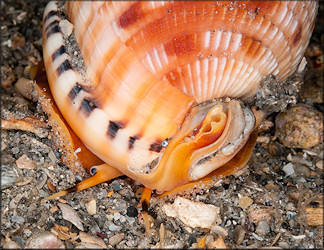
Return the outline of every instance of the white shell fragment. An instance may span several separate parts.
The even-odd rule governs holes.
[[[76,226],[79,230],[84,231],[84,228],[80,218],[79,217],[77,212],[70,206],[66,204],[60,203],[58,203],[58,205],[62,211],[62,214],[64,219],[69,221]]]
[[[65,249],[65,247],[64,243],[60,240],[53,234],[49,232],[41,232],[41,233],[34,235],[28,240],[26,247],[28,249],[33,249],[31,248],[38,249]]]
[[[93,244],[97,246],[99,246],[103,248],[107,248],[106,244],[105,243],[101,238],[94,236],[88,234],[83,232],[80,232],[79,235],[80,240],[84,243],[88,243]],[[95,248],[97,248],[96,246]]]
[[[219,216],[220,208],[213,205],[207,204],[200,202],[194,202],[187,199],[181,197],[177,197],[173,204],[167,204],[162,207],[163,212],[167,213],[167,216],[174,217],[178,218],[185,224],[191,227],[211,228],[214,223],[220,219]]]
[[[85,208],[86,207],[88,213],[91,215],[95,215],[97,213],[96,208],[96,200],[92,198],[85,204]]]
[[[35,168],[35,164],[32,159],[31,159],[25,154],[23,154],[20,158],[16,160],[16,164],[18,168],[25,169],[33,169]]]

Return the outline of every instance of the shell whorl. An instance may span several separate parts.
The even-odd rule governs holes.
[[[120,4],[115,2],[101,2],[91,5],[86,2],[79,4],[69,1],[67,7],[70,18],[75,25],[75,33],[84,59],[88,68],[88,74],[93,84],[103,84],[115,69],[113,67],[115,61],[120,62],[123,58],[127,58],[128,63],[128,70],[138,70],[138,62],[159,81],[167,80],[170,84],[189,96],[199,103],[212,99],[226,96],[247,99],[254,96],[263,76],[274,75],[278,77],[279,81],[283,81],[294,72],[307,46],[312,29],[313,21],[315,17],[314,6],[317,2],[311,1],[301,2],[297,1],[261,2],[252,1],[224,2],[195,2],[191,1],[181,2],[152,2],[148,1],[138,2],[131,1]]]

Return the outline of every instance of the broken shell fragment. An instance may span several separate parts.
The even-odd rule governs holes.
[[[168,216],[177,218],[181,220],[185,224],[191,227],[211,228],[216,221],[219,222],[220,220],[219,216],[220,208],[213,205],[208,204],[208,205],[201,202],[194,202],[187,199],[181,197],[177,197],[174,201],[174,203],[170,205],[171,204],[166,204],[161,208],[166,214]]]

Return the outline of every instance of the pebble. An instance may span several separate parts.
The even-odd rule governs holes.
[[[9,238],[5,236],[6,237],[5,241],[2,241],[2,248],[5,249],[19,249],[19,245],[14,241],[13,241]]]
[[[274,183],[273,181],[269,181],[268,184],[265,185],[265,188],[270,191],[279,191],[279,187],[275,184]]]
[[[108,228],[109,228],[110,231],[118,231],[122,229],[120,226],[116,226],[115,224],[110,224]]]
[[[23,154],[18,160],[17,158],[16,164],[18,168],[25,169],[35,169],[35,164],[32,159],[31,159],[25,154]]]
[[[85,204],[86,209],[90,216],[91,215],[95,215],[97,213],[96,204],[96,200],[92,198],[91,197],[90,201]]]
[[[296,209],[295,205],[291,202],[289,202],[285,207],[286,210],[289,211],[295,211]]]
[[[19,151],[20,151],[18,147],[13,147],[12,149],[12,153],[15,154],[19,153]]]
[[[289,109],[285,112],[278,114],[275,119],[276,129],[276,134],[280,142],[285,146],[289,148],[307,148],[312,147],[316,145],[323,140],[323,114],[319,111],[309,105],[303,104],[299,104]]]
[[[126,222],[126,220],[125,216],[122,216],[121,214],[119,221],[122,223]]]
[[[18,174],[15,168],[5,167],[7,166],[2,165],[1,168],[1,190],[5,189],[10,187],[21,180],[21,178]]]
[[[113,236],[109,239],[109,244],[112,246],[114,246],[121,242],[125,237],[125,234],[124,233],[120,233],[118,234],[117,234]]]
[[[282,170],[286,173],[286,176],[284,177],[287,177],[293,174],[295,171],[292,163],[289,163],[285,165]]]
[[[119,220],[121,215],[119,214],[121,213],[114,213],[113,217],[114,215],[114,220],[117,221]]]
[[[116,180],[114,182],[113,180],[112,187],[115,192],[116,192],[120,191],[122,188],[121,184]]]
[[[315,166],[320,169],[323,170],[323,160],[319,160],[321,161],[316,162]]]
[[[251,233],[252,236],[256,239],[260,241],[263,241],[264,239],[264,238],[260,236],[255,233]],[[253,247],[251,248],[257,248],[254,246],[255,247],[249,246],[247,247],[249,248]],[[255,242],[254,244],[256,244]]]
[[[218,235],[223,237],[224,239],[228,234],[227,230],[220,226],[216,225],[215,225],[211,227],[211,231],[217,234]]]
[[[299,176],[293,179],[293,180],[300,183],[303,183],[307,182],[305,178],[301,176]]]
[[[220,208],[213,205],[207,204],[200,202],[194,202],[190,200],[181,197],[177,197],[172,204],[166,204],[162,207],[162,211],[168,216],[178,218],[185,224],[191,227],[211,228],[213,224],[217,221],[221,220],[219,216]]]
[[[31,249],[31,248],[42,249],[64,249],[65,247],[64,243],[60,240],[53,234],[49,232],[43,232],[34,235],[29,239],[26,245],[26,248]]]
[[[291,247],[288,243],[284,242],[278,242],[278,246],[284,249],[289,249]]]
[[[250,197],[244,196],[245,197],[241,197],[238,201],[239,208],[240,206],[243,209],[245,209],[250,206],[253,202],[253,201]]]
[[[12,216],[11,219],[12,222],[17,223],[24,223],[25,221],[25,219],[23,217],[19,216]]]
[[[21,79],[20,77],[14,86],[15,90],[27,99],[29,100],[36,101],[37,101],[38,97],[37,93],[38,92],[34,91],[34,81],[29,79],[24,78],[22,77]]]
[[[233,239],[235,239],[236,246],[237,245],[241,245],[245,237],[245,234],[246,232],[243,226],[241,225],[237,225],[234,230],[233,233]]]
[[[258,224],[255,232],[260,236],[264,236],[268,233],[270,232],[270,228],[267,222],[263,220],[258,223]]]
[[[309,177],[310,175],[310,169],[307,167],[300,165],[296,165],[295,169],[295,173],[300,176]]]
[[[131,206],[127,208],[127,216],[132,217],[137,217],[138,213],[138,211],[136,207],[132,206]]]
[[[79,235],[79,239],[80,239],[82,243],[86,243],[93,244],[93,247],[90,248],[98,248],[98,247],[106,249],[107,247],[103,239],[99,237],[95,236],[82,232],[80,232]]]
[[[10,66],[6,65],[2,66],[1,67],[1,86],[2,88],[6,88],[12,86],[13,83],[16,79],[16,77],[13,71]]]

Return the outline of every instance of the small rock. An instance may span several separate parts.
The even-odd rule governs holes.
[[[266,234],[270,232],[270,228],[267,222],[263,220],[258,223],[258,224],[255,232],[259,235],[261,236],[265,236]]]
[[[9,238],[6,236],[5,236],[6,238],[4,242],[3,243],[2,248],[5,249],[18,249],[20,248],[18,244],[14,241],[13,241]]]
[[[277,115],[275,120],[276,126],[276,134],[280,142],[285,146],[289,148],[307,148],[312,147],[316,145],[323,140],[323,114],[311,106],[304,104],[300,104],[293,107],[288,110]]]
[[[293,179],[295,182],[303,183],[306,183],[307,182],[305,178],[301,176],[299,176]]]
[[[25,37],[21,35],[16,34],[13,38],[12,41],[12,47],[15,48],[24,48],[25,46],[26,40],[25,42]]]
[[[257,138],[257,142],[262,143],[266,143],[267,145],[270,141],[270,137],[268,136],[258,136]]]
[[[235,239],[236,246],[237,245],[241,245],[241,244],[243,241],[244,240],[246,231],[245,230],[243,226],[239,225],[237,225],[234,230],[233,233],[233,239]]]
[[[35,164],[32,159],[31,159],[25,154],[23,154],[16,162],[17,167],[23,169],[35,169]]]
[[[119,214],[121,213],[114,213],[114,220],[117,221],[119,220],[121,215]]]
[[[41,232],[43,233],[39,233],[31,237],[28,241],[26,245],[26,248],[47,249],[65,249],[65,247],[64,243],[60,240],[53,234],[49,232]]]
[[[279,191],[279,187],[276,185],[275,185],[273,181],[269,181],[268,184],[265,185],[265,188],[270,191]]]
[[[126,217],[121,215],[119,220],[122,224],[123,223],[126,221]]]
[[[250,222],[254,222],[256,224],[263,220],[267,222],[269,224],[272,217],[273,217],[274,211],[271,209],[266,207],[260,208],[253,206],[251,206],[248,210],[248,214],[249,220]]]
[[[26,99],[34,101],[37,101],[38,97],[38,95],[34,88],[35,81],[27,79],[22,77],[23,78],[19,78],[14,87],[16,91],[26,98]]]
[[[227,247],[222,237],[218,237],[217,240],[216,240],[213,242],[209,244],[208,245],[207,247],[211,249],[215,248],[218,249],[226,249]]]
[[[132,206],[131,206],[127,208],[127,216],[132,217],[137,217],[138,213],[138,211],[136,207]]]
[[[278,245],[280,248],[287,249],[291,248],[291,245],[287,244],[289,243],[283,242],[278,242]]]
[[[107,248],[106,244],[105,243],[101,238],[94,236],[88,234],[83,232],[80,232],[79,235],[80,240],[84,243],[87,243],[94,244],[103,248]]]
[[[18,154],[20,150],[19,149],[18,147],[13,147],[12,150],[13,155],[14,154]]]
[[[1,67],[1,86],[2,88],[6,88],[12,86],[13,83],[16,79],[16,77],[13,71],[10,66],[6,65],[2,66]]]
[[[220,220],[219,216],[220,208],[213,205],[205,204],[201,202],[194,202],[187,199],[181,197],[177,197],[172,204],[166,204],[162,207],[162,211],[164,211],[168,216],[175,217],[181,220],[185,224],[191,227],[211,228],[212,225],[218,220]]]
[[[321,161],[316,162],[315,166],[320,169],[323,170],[323,160],[319,160]]]
[[[113,236],[109,239],[109,244],[112,246],[114,246],[121,242],[124,238],[125,237],[124,233],[120,233],[118,234],[117,234]]]
[[[283,170],[286,174],[285,178],[286,177],[287,177],[293,174],[294,174],[295,171],[292,163],[290,163],[286,164],[283,168]]]
[[[91,215],[95,215],[97,213],[96,206],[96,200],[92,198],[91,197],[90,201],[85,204],[86,209],[89,214]]]
[[[115,224],[110,224],[108,228],[109,228],[110,231],[118,231],[122,229],[120,226],[116,226]]]
[[[243,209],[245,209],[250,206],[253,202],[253,201],[250,197],[244,196],[245,197],[241,197],[238,201],[239,208],[240,206]]]
[[[285,207],[286,210],[289,211],[295,211],[296,209],[295,205],[293,203],[289,202]]]
[[[122,188],[121,183],[120,185],[119,181],[115,180],[114,182],[113,180],[112,187],[115,192],[116,192],[120,191]]]
[[[25,219],[23,217],[19,216],[12,216],[11,219],[12,222],[17,223],[24,223],[25,221]]]
[[[304,176],[305,177],[309,177],[310,175],[310,169],[307,167],[301,165],[298,165],[295,167],[295,171],[296,175]]]
[[[1,168],[1,188],[2,190],[12,186],[13,185],[14,185],[21,180],[22,177],[20,176],[19,175],[16,169],[11,167],[8,167],[4,165],[2,165]]]
[[[220,226],[216,225],[215,225],[211,227],[211,231],[224,238],[228,235],[228,234],[227,230]]]

